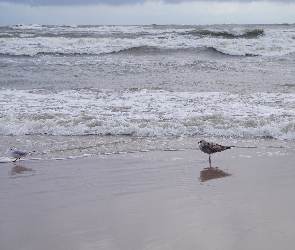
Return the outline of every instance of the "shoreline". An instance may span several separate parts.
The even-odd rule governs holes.
[[[141,137],[124,135],[110,136],[93,135],[85,136],[62,136],[40,135],[24,135],[20,136],[2,136],[2,145],[0,145],[0,163],[12,162],[10,154],[10,148],[16,148],[20,150],[33,153],[26,157],[21,159],[21,161],[34,160],[59,160],[94,157],[98,156],[118,154],[125,154],[145,152],[152,152],[194,150],[199,150],[197,142],[203,139],[223,145],[235,146],[235,148],[260,148],[264,151],[264,148],[285,148],[289,150],[295,149],[295,144],[294,140],[288,140],[269,138],[250,138],[228,137],[212,137],[190,136],[176,136],[154,137]]]
[[[207,155],[198,150],[170,151],[155,151],[107,155],[56,161],[38,161],[28,160],[15,164],[0,164],[1,190],[0,240],[4,249],[61,249],[65,250],[96,249],[246,249],[252,249],[258,246],[263,250],[283,248],[291,250],[295,243],[294,231],[295,217],[293,212],[295,208],[295,199],[293,193],[295,172],[293,164],[295,151],[291,148],[236,148],[212,155],[212,166],[231,175],[226,177],[204,181],[200,180],[201,172],[209,166]]]

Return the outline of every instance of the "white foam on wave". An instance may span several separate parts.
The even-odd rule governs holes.
[[[38,24],[16,24],[18,25],[13,25],[9,27],[12,29],[24,30],[31,29],[37,29],[35,30],[45,29],[45,26]]]
[[[9,163],[13,161],[13,159],[6,157],[0,157],[0,163]]]
[[[279,30],[266,29],[263,35],[257,38],[253,39],[242,38],[233,40],[228,39],[220,42],[216,42],[217,46],[213,43],[212,46],[222,53],[232,55],[236,55],[243,56],[247,55],[268,56],[278,56],[287,54],[291,53],[295,53],[295,41],[294,43],[295,35],[295,29],[291,30]]]
[[[270,137],[284,139],[295,139],[295,94],[275,94],[263,93],[241,94],[208,92],[204,93],[178,92],[171,92],[160,90],[139,90],[135,91],[127,90],[122,91],[91,89],[59,91],[39,90],[7,90],[0,90],[1,107],[0,128],[0,134],[7,135],[41,134],[60,135],[93,135],[97,134],[106,135],[163,136],[199,135],[216,136],[259,137]]]

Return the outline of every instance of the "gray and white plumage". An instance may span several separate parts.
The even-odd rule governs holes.
[[[15,162],[22,157],[23,157],[29,154],[29,152],[27,152],[15,149],[16,148],[12,148],[11,151],[11,155],[13,158],[17,158],[12,162]]]
[[[202,140],[198,142],[200,150],[205,153],[208,154],[209,154],[209,163],[211,168],[211,154],[224,151],[225,150],[230,149],[235,146],[223,146],[216,143],[208,142],[204,141],[206,140]]]

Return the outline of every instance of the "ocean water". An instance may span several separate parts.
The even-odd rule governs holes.
[[[208,137],[214,140],[247,145],[253,140],[271,140],[272,145],[280,146],[286,142],[294,142],[295,136],[295,25],[217,25],[203,26],[157,25],[135,26],[55,26],[33,25],[0,26],[0,157],[8,156],[10,147],[14,147],[28,151],[35,150],[34,158],[39,159],[77,157],[90,155],[153,150],[178,150],[197,147],[197,140]]]

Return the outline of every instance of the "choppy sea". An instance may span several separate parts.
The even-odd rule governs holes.
[[[35,158],[52,158],[77,157],[90,155],[153,150],[176,150],[196,148],[198,139],[208,138],[218,141],[222,140],[234,143],[249,143],[252,139],[270,140],[274,146],[295,140],[295,25],[286,24],[274,25],[228,25],[188,26],[180,25],[112,26],[60,26],[28,25],[0,26],[0,156],[9,156],[9,149],[13,147],[28,151],[35,150]]]

